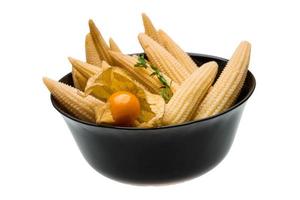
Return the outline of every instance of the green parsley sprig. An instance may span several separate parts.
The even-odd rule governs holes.
[[[152,64],[149,64],[146,59],[145,59],[143,54],[142,54],[138,56],[138,61],[135,65],[135,67],[139,67],[147,69],[149,67],[154,71],[149,75],[152,76],[156,76],[161,83],[162,84],[160,92],[160,94],[164,99],[166,102],[167,103],[171,98],[173,94],[171,88],[171,81],[169,85],[167,81],[164,77],[161,72],[157,67]]]

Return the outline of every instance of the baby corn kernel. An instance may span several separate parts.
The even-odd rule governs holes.
[[[186,68],[179,63],[167,50],[156,42],[146,35],[141,33],[138,37],[139,41],[151,63],[158,67],[159,69],[171,78],[171,79],[180,84],[186,79],[188,78],[190,74],[186,69]]]
[[[195,119],[200,119],[208,117],[214,115],[223,111],[230,107],[235,101],[242,87],[246,77],[250,58],[251,46],[249,42],[243,40],[239,45],[231,58],[228,62],[226,66],[214,85],[200,105],[197,112]]]
[[[89,20],[89,24],[90,32],[91,35],[97,51],[99,56],[101,60],[104,60],[110,64],[114,64],[112,62],[112,57],[111,59],[110,55],[108,51],[109,51],[109,47],[105,41],[103,37],[98,29],[95,24],[92,20]]]
[[[197,66],[187,53],[182,50],[179,45],[174,42],[163,30],[159,30],[158,32],[160,37],[163,42],[164,46],[177,60],[179,62],[184,66],[189,73],[193,73],[198,67]]]
[[[80,119],[95,123],[96,122],[94,109],[93,108],[95,107],[104,105],[104,103],[97,99],[92,96],[85,96],[84,93],[78,90],[77,89],[67,85],[66,84],[55,81],[48,78],[43,78],[44,83],[51,93],[56,99],[60,104],[62,106],[67,109],[67,111]]]
[[[144,13],[142,15],[143,23],[146,36],[147,34],[150,37],[155,41],[159,43],[159,44],[163,46],[163,43],[161,39],[160,40],[160,36],[157,31],[149,17]]]
[[[101,67],[101,59],[99,55],[95,46],[94,42],[90,33],[89,32],[86,36],[85,43],[86,62],[93,65]]]
[[[213,82],[217,73],[218,67],[217,62],[208,62],[199,68],[187,79],[182,84],[174,94],[171,100],[166,106],[165,112],[163,118],[163,125],[179,124],[191,120],[191,119],[199,105],[202,100]]]
[[[109,40],[110,50],[113,51],[120,53],[122,53],[121,49],[119,47],[116,43],[111,37]]]

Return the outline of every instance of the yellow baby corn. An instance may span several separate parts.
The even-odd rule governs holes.
[[[138,61],[138,58],[133,56],[125,55],[121,53],[110,51],[110,53],[115,63],[119,66],[123,68],[136,80],[146,87],[150,92],[154,93],[159,94],[160,91],[162,86],[161,82],[157,79],[158,78],[150,75],[154,72],[149,68],[144,69],[146,68],[135,67],[135,63],[136,65]],[[175,93],[177,86],[178,88],[178,84],[165,75],[163,75],[168,83],[170,84],[171,82],[171,90]]]
[[[249,63],[251,48],[250,42],[244,41],[239,44],[239,45],[214,85],[198,108],[197,114],[195,115],[195,119],[200,119],[214,115],[225,110],[231,106],[235,101],[239,94],[245,80],[247,73]]]
[[[92,20],[89,20],[89,23],[90,33],[94,42],[96,49],[101,60],[104,60],[110,64],[112,64],[112,58],[110,56],[109,52],[109,48],[102,36],[100,32]]]
[[[217,73],[218,66],[217,63],[212,61],[202,65],[200,68],[196,69],[191,76],[182,83],[169,102],[166,106],[165,113],[163,117],[163,124],[166,125],[175,124],[179,124],[191,120],[200,103],[204,97],[214,80]]]
[[[240,82],[238,83],[237,88],[233,93],[229,99],[225,106],[225,110],[226,109],[230,107],[234,104],[238,97],[244,84],[247,74],[248,73],[244,73],[244,75],[243,75],[244,77],[242,77]]]
[[[150,19],[145,13],[142,13],[143,24],[144,26],[145,34],[152,38],[155,41],[162,45],[163,45],[163,44],[157,31]]]
[[[138,37],[141,45],[143,48],[150,62],[160,69],[163,72],[168,75],[171,79],[180,84],[187,78],[188,78],[190,74],[185,67],[180,64],[167,50],[156,42],[146,35],[142,33],[140,33]]]
[[[104,103],[97,99],[91,96],[85,96],[85,94],[77,89],[67,85],[66,84],[55,81],[48,78],[43,78],[44,83],[55,98],[70,114],[72,114],[80,119],[85,120],[91,122],[96,122],[94,108],[99,106],[104,105]]]
[[[113,39],[111,37],[109,40],[110,50],[117,52],[122,53],[120,49]]]
[[[163,30],[159,30],[158,33],[160,37],[164,44],[164,46],[178,61],[179,62],[191,73],[197,69],[198,68],[196,64],[190,57],[190,56],[181,49],[180,46],[175,43]]]
[[[75,87],[83,91],[87,82],[88,79],[94,75],[100,72],[103,69],[98,67],[81,61],[70,57],[69,56],[69,60],[72,65],[72,76]],[[100,64],[101,66],[101,63]]]
[[[90,33],[89,32],[86,36],[85,41],[86,60],[87,63],[97,66],[101,67],[101,60],[98,53],[92,38]]]
[[[87,80],[82,74],[73,67],[72,68],[72,77],[75,88],[80,89],[78,90],[84,91]]]
[[[84,77],[89,78],[94,75],[100,72],[101,70],[102,69],[98,67],[81,61],[77,59],[69,57],[70,58],[68,58],[73,67],[84,76]]]

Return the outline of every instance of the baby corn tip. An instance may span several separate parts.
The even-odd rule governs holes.
[[[149,38],[145,33],[139,33],[138,35],[138,39],[140,43],[144,45],[144,48],[146,48],[150,45],[145,41]]]
[[[250,46],[251,46],[251,43],[249,41],[245,40],[244,40],[240,42],[242,43],[240,44],[244,44]]]
[[[68,61],[69,59],[70,63],[74,63],[75,61],[75,59],[71,57],[68,57]]]
[[[91,19],[89,19],[88,22],[89,26],[91,26],[95,25],[94,21]]]
[[[42,79],[46,87],[47,87],[50,91],[52,87],[53,89],[53,84],[55,81],[47,77],[43,77]]]

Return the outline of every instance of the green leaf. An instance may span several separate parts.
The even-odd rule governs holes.
[[[170,88],[164,87],[166,88],[162,88],[160,92],[160,94],[164,99],[167,104],[171,98],[173,94]]]
[[[166,103],[169,101],[173,94],[171,89],[170,87],[171,83],[170,81],[170,86],[164,76],[162,75],[160,71],[155,65],[149,64],[148,63],[144,57],[144,55],[142,54],[138,56],[138,62],[133,66],[137,67],[141,67],[146,69],[147,68],[150,66],[150,68],[154,71],[149,75],[152,76],[156,76],[161,83],[162,84],[160,94],[164,99]]]
[[[152,76],[157,75],[157,73],[155,72],[153,72],[149,75]]]

